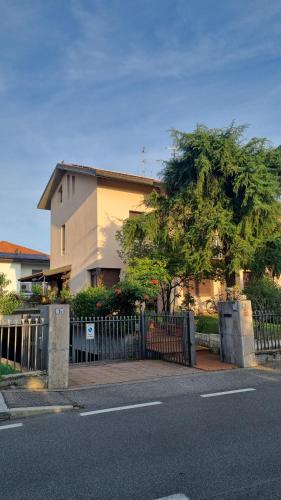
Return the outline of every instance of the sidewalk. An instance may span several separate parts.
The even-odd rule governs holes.
[[[78,395],[80,390],[87,389],[92,389],[126,384],[130,383],[163,380],[175,377],[187,377],[188,381],[203,372],[213,372],[229,370],[233,368],[233,365],[222,363],[217,355],[211,353],[206,349],[202,349],[197,352],[197,363],[195,367],[187,367],[179,364],[157,360],[148,360],[124,362],[101,363],[94,365],[74,365],[70,366],[69,375],[69,389],[60,391],[36,390],[17,389],[11,390],[2,390],[2,398],[0,393],[0,413],[4,417],[10,411],[16,413],[24,410],[31,411],[32,409],[45,410],[50,410],[54,412],[77,407],[75,396],[79,399]]]
[[[112,384],[146,380],[165,377],[181,375],[188,375],[197,372],[196,368],[187,367],[179,364],[156,360],[142,360],[138,361],[115,362],[109,363],[101,363],[89,365],[74,365],[70,366],[69,375],[69,388],[72,389]]]
[[[197,363],[193,368],[170,362],[158,360],[146,360],[121,362],[103,363],[88,365],[74,365],[70,366],[69,375],[69,389],[75,389],[103,385],[145,380],[172,376],[189,375],[199,372],[197,370],[212,371],[228,370],[236,367],[230,364],[221,362],[218,355],[210,353],[208,349],[202,349],[197,352]]]

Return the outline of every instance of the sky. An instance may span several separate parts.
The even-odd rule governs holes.
[[[0,239],[49,252],[50,212],[36,209],[39,199],[56,163],[62,161],[155,177],[162,168],[162,161],[169,158],[171,143],[169,132],[172,128],[191,132],[199,122],[211,127],[225,127],[233,120],[238,124],[249,124],[248,136],[265,136],[275,145],[281,144],[281,0],[0,0]]]

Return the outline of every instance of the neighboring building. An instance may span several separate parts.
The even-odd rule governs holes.
[[[11,282],[7,289],[10,291],[16,291],[16,292],[29,290],[31,285],[18,282],[21,277],[28,275],[33,275],[49,269],[49,255],[23,246],[4,241],[0,241],[0,273],[4,273],[7,278]]]
[[[160,186],[159,181],[149,178],[103,170],[78,165],[59,163],[55,168],[53,173],[38,204],[38,208],[51,211],[51,270],[43,275],[47,281],[56,281],[59,290],[67,282],[74,293],[89,285],[95,286],[102,283],[106,286],[110,287],[119,280],[123,264],[118,254],[118,244],[115,237],[117,229],[121,229],[123,221],[147,210],[144,204],[144,197]]]

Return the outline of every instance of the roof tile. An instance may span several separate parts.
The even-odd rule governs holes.
[[[19,255],[17,254],[36,255],[41,255],[48,256],[46,253],[35,250],[25,247],[21,245],[14,244],[10,242],[4,241],[0,241],[0,253],[5,253],[14,254]]]

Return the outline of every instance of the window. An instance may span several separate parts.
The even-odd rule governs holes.
[[[32,269],[32,275],[35,274],[43,272],[42,271],[42,269]]]
[[[61,185],[58,191],[58,198],[60,203],[62,203],[63,199],[63,192],[62,185]]]
[[[67,175],[67,197],[69,200],[70,196],[70,175]]]
[[[129,211],[129,218],[133,218],[138,217],[138,216],[143,214],[143,212],[137,211]]]
[[[72,197],[75,193],[75,176],[72,176]]]
[[[62,225],[61,228],[61,255],[65,255],[65,225]]]
[[[91,286],[95,287],[98,286],[102,285],[106,287],[106,288],[110,288],[114,285],[118,283],[120,279],[120,269],[101,268],[97,268],[90,271],[91,275]]]

